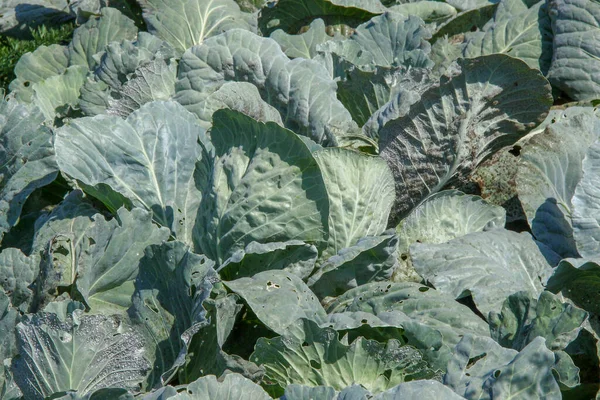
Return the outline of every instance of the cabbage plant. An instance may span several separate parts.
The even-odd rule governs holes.
[[[600,117],[595,107],[600,97],[600,1],[594,0],[405,1],[401,0],[281,0],[272,2],[221,0],[175,0],[101,1],[9,0],[0,6],[0,32],[15,35],[34,25],[74,19],[78,25],[69,44],[42,46],[22,56],[15,66],[15,78],[0,101],[0,399],[132,399],[264,400],[516,399],[597,398],[600,372]]]

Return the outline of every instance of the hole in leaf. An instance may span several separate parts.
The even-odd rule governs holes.
[[[521,149],[522,149],[521,146],[517,145],[515,145],[510,151],[509,149],[509,153],[516,157],[520,155]]]
[[[483,358],[487,356],[487,353],[483,353],[483,354],[470,358],[468,362],[467,367],[468,368],[472,367],[476,362]]]

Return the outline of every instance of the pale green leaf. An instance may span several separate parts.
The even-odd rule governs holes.
[[[460,400],[465,398],[458,395],[438,381],[434,380],[418,380],[409,382],[402,383],[395,387],[379,394],[373,397],[373,400],[416,400],[429,399]]]
[[[98,189],[89,194],[108,204],[113,190],[131,200],[134,205],[153,212],[153,219],[162,226],[168,227],[177,238],[189,244],[192,242],[192,231],[201,197],[195,186],[194,173],[194,163],[200,155],[201,149],[197,142],[200,136],[204,136],[204,129],[198,125],[194,116],[174,102],[152,102],[135,111],[125,120],[115,116],[100,115],[95,117],[79,118],[57,131],[56,148],[61,171],[86,185]],[[84,191],[91,191],[84,186]]]
[[[222,87],[226,81],[246,81],[256,86],[262,99],[279,111],[285,126],[298,134],[305,135],[322,144],[336,145],[339,137],[346,135],[356,127],[349,113],[336,97],[336,84],[325,68],[315,61],[301,58],[290,60],[273,39],[260,37],[247,31],[233,28],[221,35],[208,39],[201,45],[192,47],[183,54],[179,67],[175,99],[182,104],[190,111],[202,118],[207,97]]]
[[[283,126],[282,118],[278,110],[262,99],[260,93],[255,85],[247,82],[234,82],[225,82],[219,89],[207,96],[199,103],[197,108],[194,109],[199,120],[199,124],[207,129],[212,126],[212,117],[215,111],[221,109],[229,109],[241,112],[253,118],[258,121],[265,122],[271,121]]]
[[[379,235],[386,229],[388,217],[395,197],[393,176],[383,159],[340,148],[332,148],[315,152],[314,156],[322,172],[329,199],[329,239],[328,246],[322,255],[331,256],[343,249],[355,245],[360,238]]]
[[[462,11],[480,8],[491,4],[498,3],[500,0],[446,0],[446,4],[447,3],[455,7],[457,10]]]
[[[450,41],[447,36],[439,38],[432,46],[430,56],[430,57],[434,65],[432,68],[432,73],[439,76],[445,74],[449,66],[455,61],[462,56],[462,49],[463,47],[462,42]]]
[[[466,234],[504,227],[506,213],[503,208],[488,203],[478,196],[468,195],[456,190],[447,190],[432,195],[419,206],[412,211],[407,218],[403,219],[396,229],[399,239],[398,246],[401,253],[408,253],[409,246],[413,243],[443,243]]]
[[[485,24],[489,22],[498,6],[497,3],[492,3],[484,0],[478,7],[467,9],[461,9],[459,4],[453,4],[460,12],[454,17],[438,26],[436,31],[432,34],[432,41],[434,41],[434,48],[439,41],[446,37],[451,40],[453,44],[457,44],[462,50],[465,33],[477,30],[481,30]],[[458,0],[452,3],[457,3]]]
[[[326,314],[318,299],[303,281],[293,274],[280,270],[271,270],[258,273],[251,278],[243,278],[225,283],[231,290],[243,298],[263,324],[275,332],[281,335],[301,318],[307,319],[319,324],[323,323],[326,318]]]
[[[400,4],[389,7],[390,10],[404,15],[416,16],[422,19],[426,24],[430,24],[432,28],[457,15],[457,11],[455,7],[443,2],[423,0],[422,1]]]
[[[80,94],[80,90],[84,83],[88,71],[87,67],[77,65],[67,68],[63,74],[50,77],[43,81],[32,84],[33,95],[32,103],[39,107],[45,117],[46,121],[53,123],[56,118],[64,117],[70,108],[77,108]]]
[[[99,59],[93,58],[96,54],[105,50],[105,46],[114,41],[119,41],[125,39],[132,39],[136,36],[138,31],[133,21],[114,8],[106,7],[101,9],[100,16],[91,18],[83,25],[78,28],[74,31],[72,41],[69,46],[69,65],[81,65],[86,67],[90,70],[94,70],[99,63]]]
[[[202,158],[197,164],[198,188],[202,194],[194,235],[195,250],[206,255],[220,265],[237,251],[242,250],[251,242],[268,243],[300,240],[314,245],[321,251],[327,242],[328,225],[327,220],[329,205],[324,182],[318,165],[310,151],[297,135],[272,122],[264,124],[240,113],[229,110],[219,110],[214,113],[211,137],[214,149],[205,148]]]
[[[544,284],[552,271],[552,267],[559,261],[559,257],[541,244],[532,239],[528,233],[518,233],[502,229],[495,229],[485,232],[471,233],[442,244],[413,244],[410,248],[410,254],[414,268],[424,279],[432,284],[439,290],[452,296],[457,299],[471,295],[477,308],[485,315],[492,311],[500,311],[502,304],[507,296],[518,291],[525,291],[535,298],[542,292]]]
[[[420,18],[413,16],[407,16],[392,12],[387,12],[373,18],[369,21],[357,27],[353,34],[345,41],[332,41],[326,42],[318,47],[319,52],[331,52],[351,63],[367,70],[372,70],[374,66],[395,67],[403,66],[422,67],[431,67],[432,63],[427,56],[430,51],[430,45],[427,41],[431,36]]]
[[[139,261],[143,256],[143,251],[148,245],[160,243],[168,238],[168,230],[153,225],[150,214],[139,208],[129,212],[124,209],[119,210],[118,217],[107,221],[100,213],[91,218],[87,216],[76,216],[70,224],[49,226],[49,228],[64,228],[56,232],[46,250],[44,261],[41,266],[43,273],[37,284],[38,296],[46,296],[62,286],[76,288],[90,308],[97,312],[123,311],[130,306],[133,292],[133,281],[137,275]]]
[[[297,384],[291,384],[286,386],[284,395],[281,400],[304,400],[309,399],[330,400],[334,400],[338,399],[336,391],[332,387],[326,386],[305,386]]]
[[[303,242],[298,240],[291,240],[286,242],[264,243],[250,242],[244,249],[235,253],[228,259],[223,264],[219,269],[220,276],[225,280],[231,280],[244,277],[249,277],[266,270],[282,269],[296,275],[302,279],[307,278],[312,272],[318,257],[318,252],[315,246]]]
[[[10,83],[9,88],[19,101],[30,102],[33,94],[32,84],[39,82],[56,75],[60,75],[64,73],[69,64],[68,51],[67,47],[56,44],[48,46],[40,46],[32,52],[24,54],[19,60],[15,66],[14,71],[16,78]]]
[[[174,82],[176,74],[176,64],[172,59],[175,55],[175,51],[165,42],[146,32],[140,32],[135,41],[125,40],[108,44],[102,57],[99,66],[93,71],[93,75],[85,83],[81,90],[80,106],[87,115],[94,115],[107,113],[119,115],[125,117],[140,105],[153,100],[166,100],[174,94]],[[139,89],[138,93],[131,89]],[[149,82],[144,81],[145,77]]]
[[[486,24],[481,31],[466,34],[466,45],[463,56],[470,58],[497,53],[504,53],[523,60],[531,67],[540,69],[544,75],[548,72],[552,55],[552,35],[550,18],[545,1],[540,1],[532,5],[532,0],[501,0],[498,5],[493,19]]]
[[[139,2],[144,12],[144,16],[149,32],[168,42],[181,54],[190,47],[201,44],[208,38],[234,28],[240,28],[250,31],[255,31],[256,22],[251,14],[241,12],[239,6],[232,0],[213,0],[209,1],[195,0],[186,0],[174,2],[166,0],[140,0]]]
[[[174,396],[165,397],[174,400],[268,400],[272,399],[260,386],[239,374],[226,374],[222,381],[218,381],[214,375],[203,377],[191,383],[181,392]]]
[[[3,289],[0,289],[0,360],[10,359],[18,354],[18,350],[16,344],[16,333],[15,328],[21,319],[21,315],[19,311],[12,306],[10,297],[5,293]],[[4,384],[8,384],[7,379],[7,375],[11,373],[5,370],[5,366],[0,362],[0,394],[1,396]]]
[[[378,236],[372,236],[361,238],[353,245],[340,250],[322,263],[308,281],[310,287],[319,298],[339,295],[350,289],[358,287],[369,282],[388,281],[397,266],[398,252],[398,237],[390,234],[385,234]]]

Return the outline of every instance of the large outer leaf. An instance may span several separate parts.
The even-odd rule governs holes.
[[[543,291],[538,299],[532,299],[527,292],[518,292],[508,297],[503,306],[501,313],[492,312],[489,317],[491,336],[502,346],[520,351],[537,337],[541,335],[546,341],[547,347],[552,350],[564,350],[577,336],[588,316],[586,312],[568,303],[563,303],[559,297],[552,294],[548,291]]]
[[[147,247],[144,256],[140,261],[140,270],[135,283],[135,292],[132,298],[133,304],[129,313],[133,320],[140,326],[140,330],[147,339],[145,348],[147,357],[153,361],[153,369],[148,379],[148,387],[166,384],[177,368],[184,362],[192,336],[201,328],[208,323],[202,303],[210,294],[213,282],[218,279],[216,273],[212,268],[215,264],[203,256],[191,253],[182,242],[175,241]]]
[[[272,399],[260,386],[239,374],[226,374],[222,381],[218,381],[214,375],[203,377],[191,383],[181,392],[174,396],[169,396],[164,398],[175,400],[270,400]]]
[[[486,158],[502,147],[514,142],[543,120],[552,102],[550,86],[540,72],[529,68],[524,62],[502,54],[497,54],[466,60],[459,60],[460,72],[449,78],[442,78],[439,84],[427,90],[406,116],[389,122],[380,132],[380,155],[387,160],[396,178],[396,192],[397,196],[393,219],[400,217],[422,201],[428,194],[438,191],[452,178],[459,174],[467,174]]]
[[[196,249],[221,264],[238,250],[243,250],[252,240],[261,243],[301,240],[313,244],[321,251],[327,242],[328,225],[327,220],[329,207],[325,185],[317,163],[303,141],[293,133],[272,122],[264,124],[242,114],[231,110],[219,110],[215,112],[211,137],[214,149],[206,148],[202,160],[197,163],[198,187],[203,194],[195,227],[194,242]]]
[[[314,153],[315,158],[320,167],[327,190],[329,199],[329,237],[328,248],[324,251],[324,256],[332,256],[342,249],[355,245],[358,239],[367,236],[377,236],[385,230],[395,195],[393,177],[384,160],[378,157],[369,156],[354,151],[338,148],[321,150]]]
[[[373,397],[373,400],[420,400],[427,399],[460,400],[465,398],[458,395],[438,381],[434,380],[418,380],[409,382],[402,383],[395,387],[379,394]]]
[[[30,102],[33,91],[31,86],[35,83],[40,82],[50,77],[64,73],[69,64],[68,51],[67,47],[56,44],[48,46],[41,46],[37,48],[32,52],[24,54],[19,60],[15,66],[14,72],[16,77],[9,85],[10,92],[15,94],[16,98],[25,102]]]
[[[600,2],[596,0],[556,0],[549,2],[550,13],[554,35],[552,64],[548,76],[553,85],[564,91],[572,100],[592,100],[600,97],[600,64],[598,60],[600,53],[599,39],[600,31]]]
[[[204,135],[204,129],[197,124],[194,116],[174,102],[151,102],[133,113],[125,120],[115,116],[100,115],[95,117],[79,118],[57,131],[56,146],[58,161],[62,171],[86,185],[97,188],[92,195],[109,204],[107,200],[113,190],[131,200],[134,205],[152,211],[154,220],[161,225],[169,228],[177,238],[189,244],[192,242],[192,229],[201,197],[194,185],[194,164],[202,150],[197,143],[199,136]]]
[[[555,400],[562,399],[560,390],[551,370],[555,361],[554,353],[546,348],[544,339],[540,337],[535,339],[519,353],[511,349],[505,349],[489,338],[475,337],[468,335],[457,346],[455,355],[448,365],[448,372],[444,378],[444,383],[466,399],[480,400],[528,398]]]
[[[263,7],[259,20],[259,26],[264,36],[267,36],[275,30],[280,29],[291,34],[296,34],[304,26],[309,24],[313,19],[320,18],[324,19],[326,25],[346,24],[352,26],[356,26],[385,11],[385,7],[377,0],[279,0],[274,7]]]
[[[579,254],[583,257],[588,258],[595,258],[600,257],[600,188],[597,183],[600,177],[600,138],[596,138],[595,142],[588,148],[582,163],[583,173],[581,179],[575,188],[574,194],[571,201],[573,205],[573,213],[572,217],[573,233]]]
[[[256,315],[268,328],[281,335],[301,318],[305,318],[321,325],[326,319],[326,314],[318,299],[301,279],[294,275],[285,271],[277,270],[272,270],[259,273],[250,278],[243,278],[225,283],[230,289],[239,295],[245,300]]]
[[[205,39],[233,28],[242,28],[254,32],[256,22],[252,20],[251,14],[243,13],[235,1],[231,0],[184,0],[175,2],[167,0],[138,0],[144,11],[143,15],[150,32],[168,42],[181,54],[190,47],[203,43]]]
[[[0,99],[0,240],[6,231],[18,222],[25,201],[34,190],[50,183],[56,178],[58,172],[53,147],[53,138],[49,129],[42,125],[44,117],[37,108],[21,104],[14,99],[8,100]]]
[[[563,257],[575,257],[579,256],[573,233],[572,223],[573,211],[572,198],[583,175],[582,163],[588,149],[600,135],[600,120],[594,114],[592,109],[575,107],[567,110],[570,114],[575,113],[580,114],[562,118],[552,113],[548,116],[555,122],[548,125],[543,132],[536,135],[526,143],[521,152],[521,160],[516,178],[517,191],[533,233],[539,241],[546,244]]]
[[[73,34],[73,39],[69,46],[70,65],[82,65],[88,67],[91,71],[97,66],[98,62],[93,56],[104,50],[106,45],[114,41],[119,41],[123,39],[133,39],[137,34],[137,28],[132,20],[125,16],[118,9],[106,7],[101,9],[101,16],[98,18],[92,18],[86,23],[75,30]]]
[[[544,246],[535,242],[528,233],[517,233],[502,229],[497,229],[489,231],[469,234],[442,244],[413,244],[410,248],[410,254],[416,271],[443,293],[447,293],[458,299],[471,294],[478,309],[487,316],[490,311],[500,311],[503,302],[507,296],[521,290],[528,292],[533,297],[537,297],[543,289],[543,285],[560,257],[542,253],[538,247]],[[552,264],[546,260],[545,256],[551,257]],[[545,253],[552,253],[546,248]]]
[[[81,315],[78,310],[64,320],[53,313],[42,313],[25,317],[23,321],[17,325],[19,356],[13,359],[12,366],[16,382],[27,399],[42,399],[56,392],[72,389],[83,395],[104,387],[124,388],[133,390],[137,388],[151,366],[144,358],[141,338],[122,324],[118,317],[99,315]]]
[[[283,388],[292,383],[304,384],[310,386],[325,385],[340,390],[352,384],[360,384],[373,393],[386,390],[402,382],[418,379],[425,379],[433,377],[434,373],[422,359],[421,354],[412,346],[401,346],[399,341],[393,339],[384,344],[373,340],[368,340],[360,337],[349,345],[343,344],[338,338],[338,333],[330,328],[319,328],[312,321],[304,320],[304,330],[298,337],[290,336],[283,336],[272,339],[259,338],[250,360],[265,367],[269,379],[274,381]]]
[[[191,111],[201,117],[206,97],[216,91],[227,81],[248,81],[257,87],[263,99],[276,108],[281,114],[285,126],[297,133],[308,136],[320,143],[336,145],[339,137],[356,128],[349,113],[336,97],[336,85],[324,68],[317,61],[302,59],[290,60],[275,41],[269,38],[262,38],[244,30],[234,29],[213,38],[207,39],[202,45],[193,47],[184,53],[180,62],[175,99]]]
[[[544,75],[548,72],[552,55],[552,37],[551,24],[545,0],[540,1],[531,5],[532,0],[501,0],[497,8],[493,20],[489,21],[481,31],[466,35],[466,46],[464,50],[464,56],[469,58],[496,53],[504,53],[523,60],[531,67],[540,69]]]

